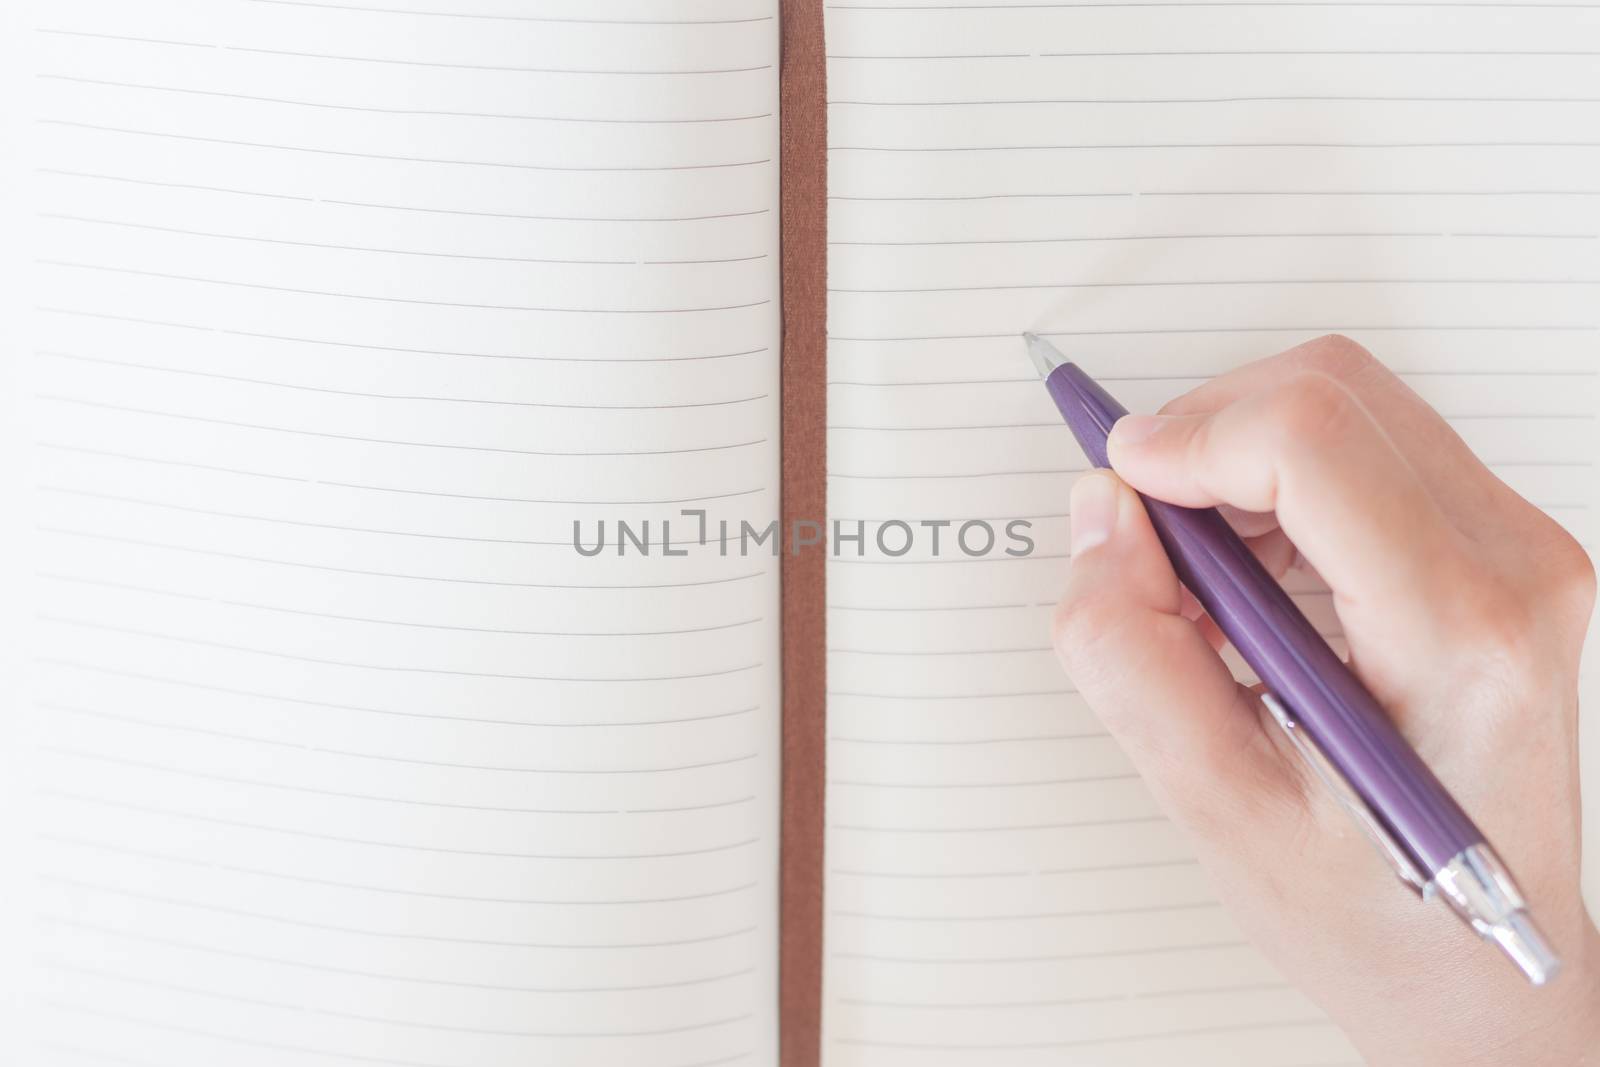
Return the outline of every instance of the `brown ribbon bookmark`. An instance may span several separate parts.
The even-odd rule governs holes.
[[[822,0],[781,0],[781,134],[782,404],[781,529],[791,531],[796,520],[824,521],[826,498],[826,425],[825,304],[826,280],[826,113]],[[825,735],[825,553],[814,548],[798,554],[785,550],[782,561],[782,763],[780,895],[780,1060],[782,1067],[817,1067],[820,1056]]]

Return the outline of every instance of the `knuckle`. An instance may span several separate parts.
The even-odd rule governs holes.
[[[1555,536],[1540,544],[1537,566],[1461,582],[1448,608],[1455,646],[1498,678],[1524,680],[1548,672],[1556,659],[1573,653],[1579,648],[1596,600],[1596,577],[1594,565],[1585,549],[1565,531],[1558,529]]]
[[[1483,670],[1504,677],[1520,677],[1536,669],[1542,641],[1536,627],[1537,611],[1531,601],[1508,584],[1498,580],[1461,583],[1447,613],[1452,620],[1453,644],[1459,653],[1464,653]]]
[[[1188,414],[1195,410],[1196,404],[1194,398],[1198,390],[1176,397],[1162,404],[1157,413],[1164,416]]]
[[[1345,335],[1332,333],[1314,339],[1299,347],[1296,361],[1303,370],[1323,374],[1340,380],[1355,378],[1367,373],[1380,363],[1367,348]]]
[[[1567,535],[1563,540],[1567,561],[1562,580],[1562,588],[1577,608],[1577,613],[1586,620],[1592,613],[1596,602],[1597,590],[1597,577],[1595,565],[1590,556],[1575,539]]]
[[[1529,620],[1522,598],[1499,582],[1479,583],[1455,599],[1452,612],[1460,628],[1475,645],[1511,651],[1519,642]]]
[[[1596,569],[1588,551],[1564,529],[1556,526],[1555,535],[1542,553],[1545,564],[1535,583],[1532,596],[1535,603],[1547,607],[1560,622],[1575,622],[1580,629],[1587,625],[1594,608],[1596,599]]]
[[[1179,415],[1196,414],[1214,410],[1226,398],[1226,376],[1207,382],[1166,402],[1158,409],[1158,413],[1164,415]]]
[[[1278,390],[1268,407],[1267,430],[1270,444],[1277,447],[1299,446],[1309,441],[1322,448],[1322,442],[1343,438],[1363,416],[1362,409],[1352,393],[1336,379],[1323,373],[1309,372],[1294,376]]]

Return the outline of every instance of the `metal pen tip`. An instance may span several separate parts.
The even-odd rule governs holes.
[[[1515,911],[1490,928],[1487,934],[1517,966],[1534,986],[1543,986],[1552,980],[1560,970],[1561,962],[1525,911]]]
[[[1463,850],[1433,875],[1431,886],[1480,936],[1496,945],[1536,987],[1545,985],[1555,977],[1561,967],[1559,958],[1529,915],[1524,898],[1502,861],[1488,844],[1478,844]]]
[[[1053,370],[1069,361],[1053,344],[1032,332],[1024,332],[1022,336],[1026,343],[1029,358],[1037,370],[1041,378],[1047,377]]]

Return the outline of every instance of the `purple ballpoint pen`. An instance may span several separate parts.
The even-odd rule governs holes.
[[[1482,937],[1498,945],[1535,986],[1547,983],[1559,969],[1559,960],[1531,919],[1522,894],[1482,833],[1401,735],[1392,720],[1215,509],[1192,509],[1142,497],[1151,521],[1179,577],[1264,684],[1263,701],[1299,751],[1385,855],[1401,878],[1425,899],[1440,895]],[[1095,467],[1108,467],[1107,440],[1111,427],[1128,411],[1047,341],[1031,333],[1024,335],[1031,358],[1076,439]]]

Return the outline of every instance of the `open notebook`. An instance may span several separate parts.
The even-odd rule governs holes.
[[[825,920],[821,1021],[779,1013],[780,559],[694,543],[698,521],[765,528],[780,512],[779,13],[773,0],[393,0],[369,4],[274,0],[65,0],[6,11],[13,122],[7,142],[6,428],[5,683],[26,698],[5,720],[4,771],[6,1062],[34,1064],[695,1067],[776,1063],[779,1027],[814,1029],[832,1067],[986,1063],[1137,1067],[1337,1067],[1358,1056],[1238,938],[1186,850],[1052,662],[1046,624],[1064,569],[1067,486],[1082,462],[1023,359],[1018,332],[1041,331],[1142,410],[1236,364],[1332,329],[1363,339],[1444,412],[1510,484],[1590,539],[1600,358],[1600,11],[1506,3],[829,5],[828,515],[868,536],[829,564]],[[1033,553],[886,557],[872,542],[881,521],[1030,521]],[[617,521],[650,522],[651,554],[614,552]],[[589,545],[604,520],[613,551],[581,556],[573,530]],[[1337,622],[1308,585],[1303,600],[1333,635]]]

